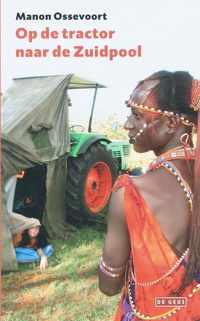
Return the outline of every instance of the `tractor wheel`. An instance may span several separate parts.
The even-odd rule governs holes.
[[[89,148],[85,154],[82,154],[76,158],[69,157],[68,159],[67,189],[66,193],[67,207],[67,220],[73,223],[79,222],[98,221],[97,217],[99,213],[102,213],[106,207],[110,197],[113,184],[117,176],[117,164],[110,151],[106,150],[106,147],[99,143],[96,143]]]

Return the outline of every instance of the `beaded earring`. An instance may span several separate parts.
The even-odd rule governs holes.
[[[187,146],[188,148],[190,136],[188,133],[185,133],[181,135],[180,140],[180,141],[183,146]]]
[[[185,133],[181,135],[180,140],[181,143],[184,149],[185,157],[185,159],[187,162],[188,167],[190,171],[192,170],[191,167],[190,162],[189,164],[190,156],[188,152],[188,148],[190,147],[190,142],[191,138],[189,134],[187,133]]]

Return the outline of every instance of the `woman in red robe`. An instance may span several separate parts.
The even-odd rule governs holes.
[[[114,187],[109,210],[107,234],[99,267],[99,287],[106,295],[114,295],[122,291],[121,299],[114,321],[164,320],[175,321],[200,321],[200,191],[198,179],[200,175],[200,116],[200,82],[196,80],[187,72],[174,72],[160,71],[141,81],[133,91],[127,103],[131,113],[125,124],[125,128],[128,132],[128,136],[136,151],[142,153],[152,150],[157,158],[151,163],[147,172],[143,175],[136,177],[125,175],[119,177]],[[197,130],[196,148],[193,147],[192,133]]]

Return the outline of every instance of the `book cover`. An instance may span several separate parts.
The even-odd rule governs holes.
[[[35,180],[27,178],[29,194],[26,189],[11,197],[16,211],[21,207],[21,214],[32,217],[31,202],[40,200],[42,207],[35,207],[33,211],[43,212],[45,207],[49,209],[46,218],[38,215],[37,219],[43,220],[51,237],[54,253],[45,272],[41,273],[38,263],[20,264],[16,270],[16,259],[13,251],[8,219],[4,217],[2,221],[7,247],[7,271],[2,282],[2,313],[4,321],[34,321],[38,320],[67,321],[112,321],[120,296],[108,298],[99,292],[97,280],[97,268],[105,233],[105,225],[95,228],[85,223],[92,212],[92,222],[100,217],[96,214],[105,207],[109,199],[113,177],[118,173],[114,170],[110,171],[107,167],[110,161],[107,154],[98,158],[99,142],[114,144],[108,148],[110,153],[119,152],[116,140],[121,141],[120,146],[128,149],[130,153],[128,161],[125,154],[121,156],[120,170],[125,172],[137,168],[142,171],[152,159],[152,154],[137,155],[130,148],[127,135],[123,129],[123,125],[129,113],[126,107],[125,102],[138,82],[157,70],[186,70],[199,80],[199,59],[200,47],[198,39],[198,32],[200,25],[200,4],[196,1],[145,1],[119,2],[102,0],[98,2],[89,0],[81,1],[49,1],[1,0],[1,91],[9,108],[7,112],[2,144],[9,141],[9,148],[13,147],[17,169],[20,172],[36,165],[40,167],[39,171],[33,173]],[[75,189],[82,188],[82,192],[78,197],[68,193],[67,199],[74,216],[84,214],[79,223],[82,229],[72,226],[66,218],[66,189],[71,190],[75,184]],[[101,191],[105,194],[103,199],[94,198],[99,182],[96,177],[97,171],[95,163],[106,178]],[[69,152],[75,158],[82,154],[85,158],[68,170],[65,157]],[[81,195],[85,195],[82,187],[83,177],[87,178],[87,198],[80,204]],[[9,173],[7,179],[16,175],[13,164],[6,158]],[[74,178],[82,166],[92,176],[84,176],[80,171],[77,184]],[[49,193],[46,201],[40,197],[46,188]],[[82,137],[80,133],[94,132],[92,137]],[[4,211],[8,213],[8,198],[4,200]],[[42,187],[37,185],[41,177],[46,177]],[[88,147],[94,144],[89,154],[85,156]],[[67,175],[70,175],[70,184],[66,185]],[[72,146],[80,139],[80,146]],[[51,182],[57,179],[59,187]],[[6,179],[3,187],[9,189]],[[73,140],[68,137],[71,129]],[[90,167],[85,167],[93,159]],[[21,143],[22,153],[18,152]],[[65,88],[69,89],[65,97]],[[11,106],[12,101],[16,104]]]

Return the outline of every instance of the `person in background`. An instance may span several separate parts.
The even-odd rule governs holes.
[[[45,229],[41,224],[38,219],[31,218],[27,218],[19,214],[15,213],[11,213],[11,220],[12,220],[11,224],[15,221],[15,228],[11,228],[13,244],[15,248],[17,263],[23,263],[40,262],[40,270],[43,271],[48,267],[48,257],[53,254],[53,249],[52,245],[48,243],[47,236]]]
[[[153,151],[156,157],[145,174],[137,177],[122,175],[116,181],[110,203],[107,232],[102,255],[99,266],[99,286],[101,291],[110,296],[114,295],[122,291],[121,299],[114,321],[164,320],[175,321],[200,321],[200,315],[200,179],[200,81],[193,78],[189,73],[182,71],[174,72],[160,71],[141,81],[133,91],[127,103],[130,113],[125,125],[131,143],[137,152],[142,153],[149,151]],[[197,134],[196,148],[194,148],[192,136],[195,130]]]

